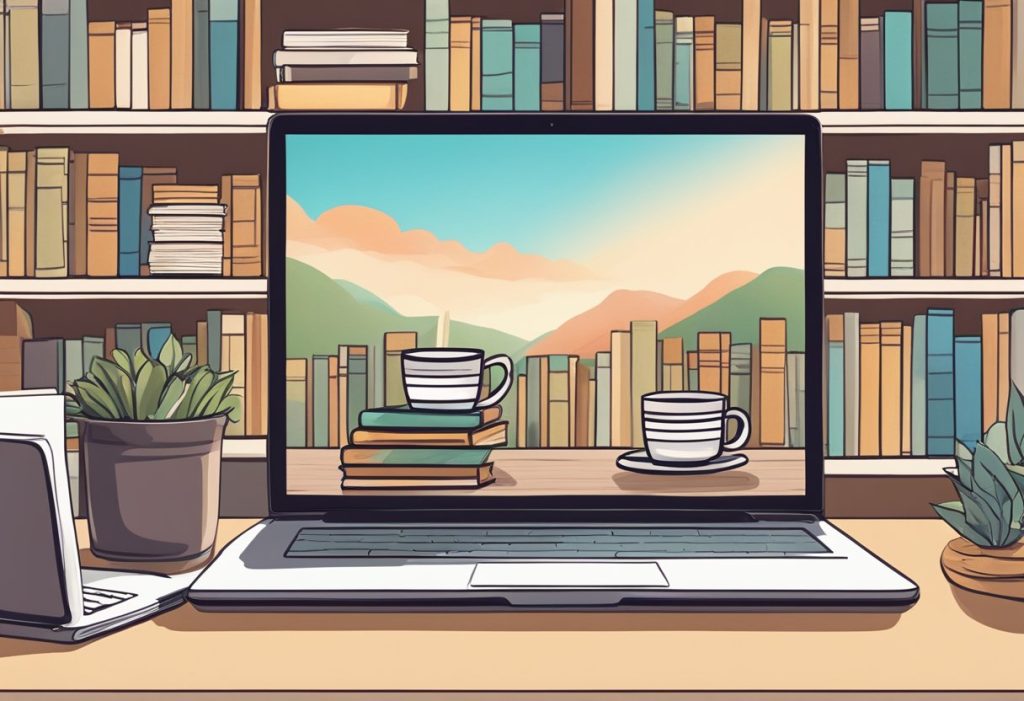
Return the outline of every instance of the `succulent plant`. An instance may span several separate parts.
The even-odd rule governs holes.
[[[946,470],[961,500],[932,505],[936,513],[961,535],[981,547],[1004,547],[1017,542],[1024,532],[1024,401],[1020,390],[1014,385],[1011,389],[1006,422],[994,423],[972,451],[958,440],[955,455],[956,467]]]
[[[231,421],[237,421],[241,412],[241,399],[231,394],[235,372],[216,373],[206,365],[198,366],[190,354],[184,354],[180,342],[173,335],[164,344],[156,358],[151,358],[140,348],[131,353],[124,349],[113,349],[110,359],[96,357],[84,377],[72,382],[66,396],[67,416],[106,420],[137,421],[177,421],[224,415]]]

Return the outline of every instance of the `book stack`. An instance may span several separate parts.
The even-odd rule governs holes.
[[[408,30],[344,29],[338,30],[304,31],[294,30],[283,32],[283,49],[274,52],[274,62],[278,84],[269,87],[269,108],[279,110],[400,110],[404,107],[408,92],[408,83],[417,77],[417,51],[408,47]]]
[[[150,247],[149,270],[151,275],[222,275],[223,269],[224,221],[227,207],[219,202],[219,186],[164,184],[153,187],[153,205],[148,211],[152,221],[153,242]]]
[[[509,422],[501,421],[501,407],[496,406],[479,411],[465,412],[422,412],[403,407],[369,410],[361,412],[359,427],[352,432],[350,444],[341,449],[342,489],[475,489],[494,482],[493,465],[489,460],[491,447],[506,445]]]

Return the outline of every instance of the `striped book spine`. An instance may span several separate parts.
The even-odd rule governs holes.
[[[893,178],[892,182],[891,203],[891,223],[890,274],[894,277],[912,277],[914,273],[914,204],[914,189],[915,183],[912,178]]]
[[[510,20],[498,19],[483,19],[482,24],[482,64],[481,109],[485,111],[508,111],[513,109],[513,45],[512,24]],[[445,90],[445,104],[447,104],[447,90]]]
[[[926,328],[926,364],[927,386],[926,419],[926,454],[933,456],[953,455],[954,423],[954,364],[953,311],[948,309],[931,309],[927,311]]]
[[[847,255],[846,268],[848,277],[863,277],[867,276],[868,237],[868,162],[864,160],[848,160],[846,179],[847,190],[846,205],[846,245]]]
[[[868,162],[867,171],[868,204],[867,209],[868,218],[867,229],[867,273],[869,277],[888,277],[890,273],[891,207],[891,167],[889,161],[873,160]]]
[[[658,10],[655,14],[655,109],[661,111],[673,109],[673,50],[675,27],[675,19],[672,13],[668,11]]]
[[[982,109],[982,30],[983,8],[982,0],[958,0],[958,62],[959,84],[959,109]]]
[[[424,55],[425,106],[428,111],[443,111],[448,109],[449,102],[448,87],[449,55],[449,0],[425,0],[425,32]]]
[[[982,434],[982,399],[981,395],[982,379],[982,359],[981,338],[977,336],[963,336],[955,338],[954,347],[955,409],[955,435],[957,440],[973,451]]]
[[[683,111],[691,111],[695,108],[693,101],[694,95],[694,40],[693,17],[676,17],[675,38],[673,109]]]
[[[927,378],[926,367],[927,363],[926,344],[927,335],[926,314],[914,316],[912,328],[911,371],[911,455],[919,457],[927,455],[926,440]]]
[[[827,173],[825,177],[824,228],[824,273],[826,277],[845,277],[846,271],[846,175],[842,173]]]
[[[515,111],[540,111],[541,61],[541,30],[539,24],[515,24],[513,31],[514,47],[513,70],[514,83],[513,102]]]
[[[989,170],[988,231],[988,260],[989,276],[994,277],[1002,277],[1002,253],[1001,249],[1002,199],[1001,146],[997,144],[989,145]]]
[[[925,38],[926,90],[922,96],[924,109],[959,109],[960,78],[959,72],[958,11],[957,3],[925,3]]]

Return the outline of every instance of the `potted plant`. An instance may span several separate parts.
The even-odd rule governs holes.
[[[153,359],[140,349],[131,354],[123,349],[114,349],[110,359],[96,358],[84,377],[71,383],[66,402],[68,416],[80,423],[80,447],[86,484],[91,550],[100,557],[117,560],[183,560],[202,556],[212,548],[216,534],[219,505],[221,446],[226,422],[237,421],[241,408],[240,397],[231,394],[235,372],[217,373],[205,365],[199,367],[172,336]]]
[[[946,577],[954,584],[976,592],[1014,598],[1024,598],[1024,546],[1021,542],[1024,514],[1024,398],[1017,386],[1012,386],[1005,422],[996,422],[972,451],[960,442],[956,444],[955,467],[946,470],[961,500],[933,505],[934,511],[962,536],[951,541],[942,553],[941,562]]]

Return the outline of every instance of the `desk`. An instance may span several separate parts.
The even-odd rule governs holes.
[[[940,521],[847,521],[837,524],[920,583],[923,599],[903,615],[875,614],[543,613],[528,612],[403,614],[375,613],[274,614],[202,613],[187,605],[119,633],[75,647],[0,638],[0,688],[7,690],[58,689],[203,690],[459,689],[472,690],[1000,690],[1024,688],[1021,658],[1024,606],[951,590],[938,568],[939,553],[953,533]],[[218,539],[221,546],[253,522],[249,520],[223,520]],[[87,538],[85,524],[79,523],[80,543]]]

